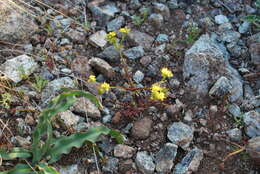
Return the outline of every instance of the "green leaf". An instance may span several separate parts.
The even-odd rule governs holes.
[[[65,136],[61,137],[52,143],[54,144],[52,148],[48,151],[47,155],[51,157],[49,162],[47,163],[52,163],[58,161],[62,154],[67,154],[71,151],[72,147],[74,147],[78,148],[82,146],[84,142],[88,141],[94,144],[97,140],[100,135],[102,134],[107,135],[109,134],[117,139],[119,139],[118,137],[119,135],[113,131],[112,131],[108,128],[104,126],[97,126],[99,127],[92,128],[87,131],[82,133],[83,132],[76,133],[70,136]]]
[[[13,148],[11,152],[7,152],[7,150],[5,149],[0,149],[0,157],[4,160],[10,160],[18,158],[27,158],[31,157],[32,153],[31,155],[31,152],[25,149],[20,148],[16,147],[14,148]]]
[[[42,163],[40,163],[37,167],[40,171],[40,173],[38,174],[60,174],[56,169],[52,167],[47,165],[48,164]]]
[[[8,171],[0,172],[0,174],[35,174],[35,172],[26,164],[17,164],[14,168]]]
[[[76,100],[76,96],[82,96],[87,98],[99,107],[103,107],[102,106],[98,99],[92,94],[88,92],[77,90],[65,90],[67,91],[63,93],[53,99],[49,104],[45,110],[43,110],[43,111],[39,117],[39,121],[37,125],[33,134],[33,142],[32,146],[33,158],[33,164],[37,164],[41,159],[43,157],[44,157],[49,148],[50,144],[52,140],[52,133],[51,118],[58,114],[60,112],[66,111],[70,107],[74,104]],[[47,136],[47,138],[45,142],[45,144],[41,145],[40,142],[41,138],[45,136]]]

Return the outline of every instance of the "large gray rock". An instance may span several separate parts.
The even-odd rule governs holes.
[[[5,4],[3,0],[1,3],[0,1],[0,37],[2,41],[14,42],[15,41],[22,40],[29,37],[30,35],[38,29],[38,26],[34,23],[32,19],[24,13],[15,11],[10,8],[6,7],[6,2]]]
[[[173,166],[173,162],[176,156],[178,147],[177,145],[170,143],[166,143],[160,150],[156,155],[156,160],[155,158],[156,164],[156,171],[159,172],[165,173],[170,172]]]
[[[152,156],[148,155],[148,153],[144,151],[140,152],[138,152],[136,156],[135,162],[139,170],[145,174],[154,174],[155,166],[155,164],[154,164]]]
[[[75,88],[76,86],[74,82],[71,78],[67,77],[63,77],[49,82],[42,92],[42,101],[45,105],[46,104],[53,98],[54,98],[61,89],[62,88]]]
[[[183,148],[183,149],[187,149],[189,147],[190,143],[193,139],[193,135],[194,129],[189,126],[181,122],[175,122],[168,128],[168,132],[167,136],[171,142]]]
[[[203,95],[207,94],[209,89],[221,76],[225,76],[230,82],[232,86],[230,92],[229,101],[235,101],[243,97],[243,90],[242,85],[241,78],[237,71],[229,64],[228,60],[229,56],[225,48],[207,35],[202,35],[188,51],[186,52],[185,57],[183,69],[183,76],[187,81],[187,85],[196,92]]]
[[[259,112],[252,110],[254,111],[250,111],[244,114],[243,120],[246,126],[246,133],[249,137],[253,137],[260,136],[260,116]]]
[[[34,59],[26,55],[22,55],[8,60],[0,66],[0,72],[1,72],[14,82],[17,83],[24,79],[23,78],[28,76],[32,73],[38,68],[38,64],[34,61]]]
[[[199,149],[195,148],[189,152],[182,160],[181,162],[176,165],[174,170],[172,174],[190,174],[197,171],[201,161],[203,158],[203,151]]]

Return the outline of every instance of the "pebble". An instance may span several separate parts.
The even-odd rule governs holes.
[[[250,28],[251,25],[250,24],[248,21],[244,21],[239,27],[238,32],[239,30],[239,33],[243,34],[247,33]]]
[[[154,162],[153,161],[153,157],[149,155],[146,151],[140,151],[142,152],[138,152],[136,156],[135,162],[139,170],[145,174],[154,174],[155,166]]]
[[[170,11],[168,7],[169,6],[164,5],[166,4],[160,3],[155,2],[153,3],[152,3],[154,7],[153,6],[155,13],[158,13],[162,15],[166,18],[169,18],[170,16]]]
[[[89,62],[90,65],[99,72],[103,74],[105,77],[109,78],[113,78],[115,75],[115,73],[112,66],[110,66],[105,60],[98,58],[94,57],[90,59]]]
[[[102,48],[105,47],[105,46],[107,43],[106,37],[107,33],[103,30],[101,30],[91,35],[89,38],[90,43],[94,46]]]
[[[222,15],[219,15],[215,16],[215,22],[220,25],[221,24],[223,24],[229,22],[228,18],[226,16]]]
[[[113,31],[117,31],[119,29],[125,24],[125,20],[123,16],[120,16],[116,18],[111,21],[107,24],[107,31],[109,32]]]
[[[233,31],[227,31],[223,32],[221,36],[221,40],[224,42],[230,43],[233,42],[237,42],[239,39],[241,35],[239,32]]]
[[[229,94],[229,93],[232,88],[232,86],[230,82],[226,77],[223,76],[219,78],[210,90],[209,93],[210,96],[223,97],[224,97]]]
[[[229,112],[232,116],[237,118],[242,116],[242,114],[240,108],[237,104],[232,104],[228,106],[228,110]]]
[[[159,34],[156,38],[156,42],[160,43],[164,43],[169,41],[169,36],[165,34]]]
[[[128,38],[131,44],[135,46],[139,46],[139,45],[143,47],[145,50],[149,50],[150,49],[152,44],[154,40],[155,39],[151,36],[145,33],[141,32],[137,30],[133,30],[129,33],[128,34]]]
[[[132,147],[125,145],[119,144],[115,146],[114,151],[114,156],[117,157],[124,158],[124,159],[128,158],[132,158],[133,154],[134,156],[135,151],[136,150]]]
[[[119,161],[117,158],[109,157],[106,161],[106,162],[102,168],[103,171],[105,172],[116,173],[118,169],[118,165]]]
[[[157,29],[161,27],[162,27],[164,20],[163,16],[161,14],[153,13],[149,16],[148,21]]]
[[[79,31],[74,29],[70,29],[67,33],[66,31],[66,36],[72,40],[74,42],[79,44],[83,44],[85,41],[85,37],[86,37],[84,32],[83,31]]]
[[[133,47],[123,52],[124,56],[125,56],[130,59],[136,59],[141,57],[144,56],[145,53],[143,47],[141,46],[136,46],[138,47]]]
[[[143,82],[142,81],[144,78],[144,73],[139,70],[138,71],[137,70],[133,76],[133,80],[137,83]]]
[[[59,113],[59,116],[62,121],[64,124],[66,128],[68,128],[72,127],[78,123],[79,121],[79,117],[74,114],[69,110]]]
[[[227,133],[229,137],[232,141],[241,141],[242,137],[242,133],[240,129],[236,128],[232,129],[231,129],[227,131]]]
[[[140,59],[140,63],[144,66],[146,66],[150,64],[152,60],[151,57],[152,56],[144,56]]]
[[[249,137],[253,137],[260,136],[260,116],[259,112],[253,110],[251,111],[250,111],[244,114],[243,119],[244,122],[246,126],[246,133]]]
[[[186,124],[185,124],[181,122],[174,122],[173,125],[172,123],[168,129],[168,131],[167,136],[170,141],[175,144],[183,148],[183,149],[187,149],[188,148],[190,144],[193,139],[193,128],[192,128]]]
[[[133,138],[140,139],[146,139],[150,134],[152,127],[152,123],[153,123],[151,119],[147,117],[145,117],[140,120],[136,121],[133,126],[131,131]]]

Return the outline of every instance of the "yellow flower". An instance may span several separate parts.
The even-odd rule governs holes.
[[[121,33],[125,33],[126,34],[130,32],[130,28],[125,27],[123,28],[122,28],[118,31]]]
[[[88,81],[89,82],[96,82],[96,77],[94,75],[90,75]]]
[[[107,40],[108,40],[112,39],[116,37],[116,33],[114,32],[109,32],[106,36]]]
[[[163,101],[166,97],[166,90],[167,92],[166,88],[162,88],[159,84],[153,84],[151,88],[151,99],[154,100],[159,100]]]
[[[110,87],[111,88],[109,84],[105,82],[101,84],[99,89],[99,93],[102,94],[107,91],[109,91]]]
[[[168,77],[169,78],[173,76],[173,73],[167,68],[162,68],[161,70],[161,74],[163,78],[167,78]]]

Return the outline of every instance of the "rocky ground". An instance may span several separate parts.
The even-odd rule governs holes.
[[[252,0],[161,0],[157,1],[127,0],[115,1],[93,0],[59,0],[25,1],[30,5],[25,12],[13,7],[6,8],[8,1],[0,0],[0,63],[1,81],[0,130],[1,146],[17,146],[28,147],[31,143],[31,134],[36,124],[39,113],[53,97],[59,95],[61,88],[82,89],[96,94],[101,100],[104,107],[101,111],[87,99],[80,98],[71,109],[58,115],[58,121],[54,123],[56,137],[86,130],[94,125],[102,124],[121,131],[126,138],[125,144],[118,145],[108,137],[103,137],[98,144],[106,160],[96,159],[92,150],[85,148],[75,149],[68,155],[64,155],[60,161],[54,165],[63,174],[103,173],[126,174],[166,174],[170,173],[175,174],[258,174],[260,163],[260,42],[259,22],[244,20],[246,16],[260,14],[259,3]],[[90,74],[96,75],[98,82],[108,82],[115,86],[128,86],[120,61],[119,54],[105,39],[107,33],[116,30],[127,25],[131,30],[125,43],[124,55],[127,59],[132,78],[138,87],[149,86],[160,79],[160,68],[167,67],[174,73],[174,77],[168,80],[167,85],[170,94],[165,102],[149,102],[149,93],[143,92],[137,100],[128,92],[113,89],[108,93],[101,96],[97,93],[98,84],[85,82]],[[226,160],[224,166],[220,165],[226,156],[240,147],[247,147],[246,150]],[[4,161],[0,166],[0,170],[12,167],[16,162]],[[47,84],[35,86],[38,77]],[[17,91],[24,91],[22,96]],[[137,105],[131,104],[134,99]]]

